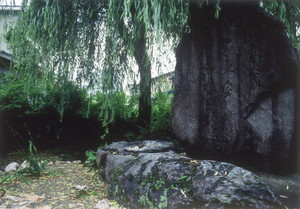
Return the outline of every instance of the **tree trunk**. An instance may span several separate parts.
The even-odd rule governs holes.
[[[150,125],[151,119],[151,66],[149,58],[147,53],[146,42],[146,36],[145,27],[141,27],[141,33],[140,37],[136,42],[134,55],[139,68],[140,76],[140,87],[139,108],[139,120],[142,124],[143,125]]]

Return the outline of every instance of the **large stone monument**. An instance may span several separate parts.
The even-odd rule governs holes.
[[[248,158],[258,157],[267,161],[271,160],[276,163],[282,162],[285,164],[293,158],[293,149],[297,148],[296,139],[296,95],[297,73],[299,60],[296,52],[286,34],[284,26],[278,19],[267,14],[256,2],[245,4],[232,4],[222,5],[222,9],[218,19],[214,17],[215,7],[209,6],[202,8],[192,5],[190,9],[191,14],[189,24],[191,31],[183,36],[176,53],[177,61],[175,76],[175,89],[173,109],[173,129],[177,138],[199,149],[199,152],[217,153],[224,156],[233,155]]]

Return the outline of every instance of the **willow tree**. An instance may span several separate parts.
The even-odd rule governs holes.
[[[288,37],[290,38],[294,46],[299,50],[300,48],[300,35],[299,31],[297,32],[300,28],[300,2],[297,0],[291,0],[287,1],[279,0],[270,0],[266,1],[262,1],[261,5],[266,11],[272,15],[276,16],[278,18],[284,23]]]
[[[61,85],[71,79],[81,82],[88,81],[90,88],[100,85],[104,93],[109,94],[121,90],[125,75],[130,74],[130,65],[128,61],[130,57],[134,58],[137,64],[140,77],[139,117],[141,122],[150,123],[151,111],[151,52],[148,47],[153,43],[162,44],[162,35],[168,38],[177,36],[183,31],[187,17],[188,5],[182,0],[171,1],[155,0],[151,1],[145,0],[113,0],[109,1],[63,0],[31,0],[30,4],[25,0],[23,4],[23,10],[16,27],[12,30],[10,40],[13,51],[17,60],[19,72],[30,76],[30,83],[35,85],[35,80],[43,78],[46,84],[52,85],[57,82]],[[113,119],[109,97],[103,107],[103,111],[107,119]],[[38,73],[36,66],[39,66]]]
[[[63,85],[69,80],[75,80],[79,83],[88,81],[88,86],[93,88],[97,85],[101,87],[103,92],[109,96],[102,109],[107,120],[113,119],[114,115],[110,97],[111,93],[121,90],[125,76],[130,74],[130,65],[128,61],[130,57],[136,60],[140,76],[140,87],[139,114],[140,120],[149,123],[151,114],[151,59],[153,55],[149,49],[154,43],[160,47],[165,39],[180,37],[183,32],[188,32],[187,21],[191,4],[199,6],[207,4],[214,4],[216,9],[214,16],[218,18],[221,9],[220,4],[221,0],[212,1],[204,0],[115,0],[97,0],[93,1],[81,0],[24,0],[22,13],[16,26],[10,34],[10,41],[16,60],[18,72],[28,77],[30,90],[32,86],[41,85],[36,82],[42,78],[45,85]],[[298,10],[291,10],[299,7],[295,0],[287,1],[268,0],[261,4],[270,12],[285,17],[290,22],[300,17]],[[290,33],[297,37],[294,29]],[[294,27],[299,27],[299,19]]]

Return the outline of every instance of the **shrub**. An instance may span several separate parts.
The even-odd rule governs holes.
[[[16,110],[21,109],[25,111],[29,109],[28,99],[24,89],[24,79],[17,78],[11,74],[7,74],[5,75],[1,75],[0,80],[0,111],[12,111]]]
[[[160,133],[161,134],[166,134],[170,132],[172,124],[172,106],[173,94],[163,93],[165,92],[158,92],[152,102],[152,115],[151,128],[151,132],[154,134]]]
[[[137,115],[138,111],[138,106],[137,99],[134,97],[132,98],[128,96],[123,92],[115,92],[117,93],[113,93],[107,94],[99,93],[95,95],[93,100],[95,101],[92,103],[98,107],[96,107],[97,111],[101,114],[99,116],[102,121],[106,121],[113,124],[116,120],[120,120],[127,121],[133,119],[138,116]]]
[[[97,168],[96,157],[96,152],[91,150],[87,150],[85,153],[85,155],[87,158],[86,162],[85,164],[92,170]]]
[[[85,141],[98,139],[101,134],[101,123],[96,116],[100,114],[96,112],[91,113],[89,95],[82,89],[72,82],[68,82],[63,84],[56,84],[46,87],[37,87],[33,90],[27,90],[27,80],[18,78],[18,76],[9,73],[2,76],[0,82],[0,123],[2,144],[6,144],[6,148],[1,147],[1,152],[12,148],[16,149],[26,145],[28,139],[34,139],[39,146],[46,145],[44,146],[52,145],[56,146],[59,143],[68,143],[71,141],[75,144],[76,141],[81,140]],[[92,110],[97,112],[97,109]]]

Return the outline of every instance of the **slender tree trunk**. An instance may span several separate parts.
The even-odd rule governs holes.
[[[146,40],[146,36],[145,27],[141,27],[141,36],[136,42],[134,55],[139,68],[140,76],[140,88],[139,109],[139,121],[144,125],[150,125],[151,119],[151,66],[148,54],[147,55]]]

